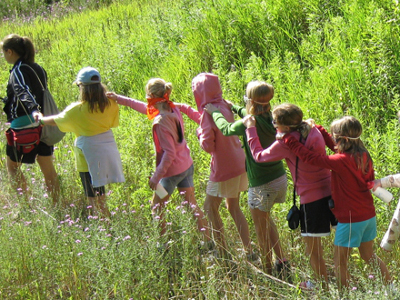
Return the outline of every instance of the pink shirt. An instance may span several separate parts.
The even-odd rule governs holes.
[[[201,126],[197,130],[197,134],[201,148],[205,151],[211,154],[210,175],[209,180],[215,182],[222,182],[236,177],[246,172],[245,167],[245,154],[238,136],[224,136],[221,131],[217,128],[211,115],[203,111],[204,105],[211,103],[216,106],[229,122],[234,122],[234,116],[228,105],[222,98],[222,90],[217,76],[210,73],[201,73],[194,78],[192,82],[192,89],[198,109],[198,112],[189,106],[183,105],[180,110]]]
[[[267,162],[285,159],[290,170],[294,181],[296,182],[296,191],[300,198],[301,204],[309,203],[331,195],[331,174],[329,170],[320,167],[305,163],[300,159],[298,160],[297,177],[296,176],[296,156],[282,140],[275,141],[270,147],[263,149],[261,145],[257,134],[256,127],[251,127],[246,130],[249,145],[254,159],[258,162]],[[324,138],[318,129],[315,127],[311,129],[306,141],[302,143],[309,149],[321,154],[326,154]],[[289,134],[300,140],[300,133],[296,131]]]
[[[175,108],[169,113],[158,114],[153,121],[153,138],[156,154],[156,170],[150,180],[154,182],[158,182],[163,178],[177,175],[187,170],[193,163],[188,146],[184,137],[184,128],[182,116],[179,109]],[[130,107],[135,110],[143,114],[147,114],[147,104],[143,102],[130,98],[122,96],[118,96],[117,101],[118,104]],[[181,142],[178,132],[180,126],[182,134],[182,138]]]
[[[205,151],[211,154],[210,171],[211,169],[209,180],[215,182],[222,182],[236,177],[246,172],[245,167],[245,153],[241,146],[241,142],[237,136],[224,136],[216,126],[211,115],[205,112],[202,115],[188,105],[182,105],[180,110],[197,123],[202,125],[197,130],[197,134],[201,148]],[[232,113],[225,116],[229,122],[233,122],[234,118]]]

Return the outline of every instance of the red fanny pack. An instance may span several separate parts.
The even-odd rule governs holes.
[[[40,137],[42,129],[42,126],[38,126],[36,127],[20,129],[15,129],[9,128],[5,133],[7,140],[8,145],[16,147],[17,151],[26,154],[30,152],[37,147],[40,142]]]

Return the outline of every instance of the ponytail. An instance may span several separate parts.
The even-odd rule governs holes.
[[[24,62],[30,63],[34,63],[35,61],[35,49],[33,44],[31,40],[27,37],[22,37],[16,34],[11,34],[7,36],[6,36],[1,43],[2,50],[4,50],[5,51],[9,49],[17,53]]]

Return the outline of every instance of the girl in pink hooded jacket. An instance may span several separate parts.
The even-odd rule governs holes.
[[[218,76],[208,73],[201,73],[194,78],[192,82],[192,89],[198,109],[198,113],[188,105],[180,104],[180,110],[201,126],[197,130],[197,135],[202,149],[211,154],[211,171],[206,190],[206,199],[204,205],[205,212],[211,224],[215,240],[219,243],[223,251],[227,250],[224,235],[223,223],[219,214],[219,207],[223,198],[226,198],[226,205],[235,223],[240,235],[242,242],[247,253],[248,258],[252,260],[256,259],[256,255],[252,253],[251,242],[249,235],[249,229],[246,218],[240,208],[239,201],[240,192],[247,190],[248,184],[245,166],[245,155],[241,146],[241,142],[237,136],[224,136],[216,126],[211,116],[207,113],[202,113],[206,104],[211,103],[215,105],[227,119],[228,121],[233,122],[234,118],[229,106],[222,98],[222,90],[219,81]]]

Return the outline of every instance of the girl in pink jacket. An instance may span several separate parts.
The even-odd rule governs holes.
[[[306,254],[309,258],[311,266],[316,276],[321,282],[324,287],[328,288],[328,280],[326,264],[325,265],[323,246],[321,237],[330,235],[331,226],[336,226],[337,222],[329,206],[331,202],[331,176],[330,171],[319,166],[315,166],[308,164],[297,158],[295,153],[281,140],[277,140],[267,148],[263,149],[260,143],[255,125],[255,118],[249,118],[244,123],[248,128],[246,132],[252,155],[257,162],[267,162],[285,159],[292,175],[293,182],[295,183],[296,192],[300,197],[300,205],[301,217],[300,221],[301,229],[301,234],[306,246],[305,250]],[[303,121],[303,113],[299,107],[293,104],[281,104],[274,108],[272,113],[273,119],[273,124],[277,130],[277,137],[286,133],[298,140],[307,148],[324,155],[326,154],[324,136],[316,126],[309,126],[311,125]],[[299,285],[303,288],[310,288],[314,285],[309,281],[305,281]],[[325,131],[321,126],[321,131]]]
[[[184,137],[184,126],[182,116],[179,110],[169,99],[172,89],[172,85],[159,78],[154,78],[149,80],[146,86],[147,104],[140,101],[112,93],[107,93],[108,98],[116,100],[118,104],[131,107],[133,109],[143,114],[147,114],[148,118],[153,121],[152,133],[156,152],[156,169],[149,181],[149,185],[152,190],[156,190],[158,184],[162,185],[168,193],[165,197],[161,198],[154,192],[152,204],[153,209],[160,218],[161,235],[166,232],[166,225],[163,215],[163,210],[167,201],[174,190],[176,186],[179,191],[185,195],[185,199],[193,209],[193,213],[197,221],[198,229],[203,232],[206,239],[209,239],[207,223],[203,213],[197,204],[194,193],[193,174],[193,163],[188,146]]]
[[[206,104],[211,103],[215,105],[227,119],[228,121],[233,122],[234,118],[229,106],[222,98],[222,90],[219,81],[218,76],[208,73],[201,73],[194,78],[192,82],[192,89],[195,99],[197,105],[198,111],[193,110],[189,105],[181,105],[181,111],[188,115],[194,121],[200,125],[196,132],[202,149],[211,155],[210,175],[206,190],[206,197],[204,205],[205,212],[211,224],[213,231],[214,238],[221,247],[222,251],[226,251],[227,247],[224,235],[223,223],[219,213],[219,207],[223,198],[226,198],[226,205],[236,225],[246,252],[249,259],[253,260],[257,258],[252,251],[248,223],[243,213],[240,208],[239,199],[240,192],[247,190],[248,184],[245,166],[245,155],[238,136],[224,136],[216,126],[211,116],[203,111]]]

